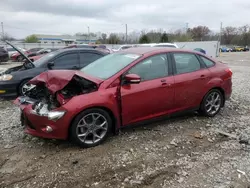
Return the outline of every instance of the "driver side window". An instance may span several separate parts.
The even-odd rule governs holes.
[[[70,54],[66,54],[59,57],[54,60],[55,69],[56,68],[68,68],[70,69],[75,66],[78,67],[79,67],[79,64],[78,57],[77,53],[68,53]]]
[[[162,54],[158,55],[152,56],[144,60],[133,67],[132,67],[128,73],[131,74],[136,74],[140,76],[141,77],[141,81],[144,81],[151,80],[168,76],[168,62],[166,54]]]

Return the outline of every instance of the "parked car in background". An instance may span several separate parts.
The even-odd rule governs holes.
[[[81,68],[106,55],[107,53],[92,49],[62,49],[47,54],[42,57],[36,61],[32,62],[24,53],[20,51],[20,52],[26,60],[26,61],[23,65],[11,68],[8,69],[1,73],[0,80],[0,97],[13,96],[20,95],[24,95],[26,91],[32,87],[28,82],[29,80],[43,72],[48,70],[65,69],[77,70]],[[10,43],[7,44],[11,45]]]
[[[18,51],[14,53],[13,53],[10,58],[11,58],[12,61],[22,62],[24,58],[22,54],[21,55]],[[42,48],[32,48],[28,50],[18,49],[20,50],[27,55],[29,55],[31,53],[35,53],[41,49]]]
[[[10,59],[12,55],[18,53],[18,51],[11,47],[7,47],[6,49],[7,49],[9,56]],[[24,52],[26,51],[26,49],[18,47],[17,46],[18,49]]]
[[[133,45],[117,45],[113,47],[112,50],[112,51],[117,52],[118,51],[127,49],[133,47]]]
[[[36,86],[27,92],[25,97],[20,97],[16,99],[15,103],[21,106],[21,122],[26,128],[27,133],[39,137],[61,139],[69,139],[82,147],[90,147],[95,146],[103,142],[107,137],[110,131],[116,131],[129,125],[133,125],[164,116],[168,116],[183,111],[198,111],[205,116],[212,117],[216,115],[224,105],[226,100],[230,97],[232,90],[232,73],[227,65],[216,61],[199,52],[182,50],[172,48],[146,47],[137,47],[110,54],[93,62],[79,71],[65,70],[48,71],[43,73],[32,79],[29,83]]]
[[[0,63],[3,62],[5,62],[9,60],[9,56],[7,51],[4,47],[0,47]]]
[[[249,47],[246,46],[246,48],[245,46],[243,51],[246,51],[244,52],[249,51]]]
[[[206,51],[204,49],[200,48],[196,48],[193,50],[198,51],[202,53],[206,54]]]
[[[150,43],[146,44],[140,44],[135,46],[142,47],[163,47],[174,48],[178,48],[177,44],[171,43]]]
[[[244,51],[244,47],[239,46],[235,46],[235,51],[240,52]]]
[[[220,48],[220,52],[233,52],[233,49],[232,48],[223,46],[223,47]]]
[[[39,56],[45,54],[50,53],[50,52],[58,50],[58,48],[43,48],[41,49],[40,49],[34,52],[28,54],[27,57]]]

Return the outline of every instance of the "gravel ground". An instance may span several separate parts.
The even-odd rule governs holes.
[[[229,64],[234,73],[233,78],[233,92],[231,100],[227,102],[225,108],[214,118],[206,118],[191,114],[132,129],[122,130],[119,136],[114,136],[110,138],[103,144],[94,148],[86,149],[81,149],[65,141],[46,140],[25,135],[19,121],[19,110],[9,101],[0,101],[0,187],[33,187],[37,188],[44,187],[52,188],[77,187],[81,188],[90,187],[96,188],[109,187],[120,188],[124,187],[153,188],[189,188],[245,188],[250,187],[250,157],[248,144],[240,144],[238,140],[220,135],[215,131],[219,129],[246,139],[250,138],[250,89],[249,85],[250,75],[250,53],[245,53],[224,53],[219,59]]]

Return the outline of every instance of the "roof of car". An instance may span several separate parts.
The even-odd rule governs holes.
[[[100,50],[98,50],[91,48],[61,48],[63,49],[59,49],[57,50],[61,52],[74,51],[93,51],[93,52],[97,51],[102,53],[106,53]]]
[[[117,53],[131,53],[143,55],[148,54],[164,52],[185,52],[198,53],[193,51],[188,50],[175,48],[161,47],[131,47],[133,48],[129,48],[124,50],[120,52]]]

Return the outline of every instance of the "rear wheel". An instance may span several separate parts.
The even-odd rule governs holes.
[[[208,117],[213,117],[217,114],[218,114],[221,109],[221,108],[223,104],[223,96],[221,92],[217,89],[213,89],[207,93],[202,102],[200,108],[200,112],[204,115]]]
[[[112,125],[112,120],[109,114],[104,110],[97,108],[92,108],[94,109],[89,109],[85,111],[84,111],[78,115],[77,116],[73,122],[70,128],[70,139],[76,144],[80,146],[85,148],[92,147],[96,146],[102,143],[107,137],[111,129]]]

